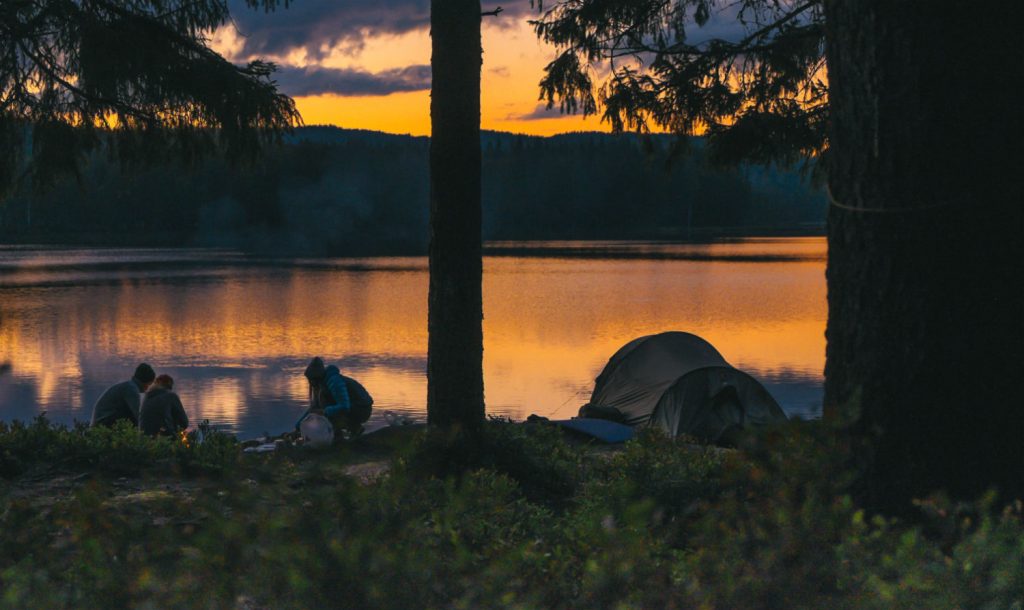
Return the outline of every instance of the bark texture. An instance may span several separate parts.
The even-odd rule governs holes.
[[[833,200],[828,219],[828,316],[825,401],[827,415],[845,415],[853,421],[855,451],[862,474],[857,492],[870,507],[889,512],[907,512],[911,500],[937,489],[968,498],[995,486],[1008,496],[1020,496],[1024,479],[1024,285],[1022,281],[1024,230],[1019,99],[1010,92],[1021,72],[1017,44],[1021,10],[1016,3],[1002,2],[957,10],[923,1],[826,0],[827,50],[832,118],[829,185]]]
[[[428,327],[428,422],[433,425],[473,428],[480,426],[484,419],[483,391],[481,197],[480,104],[480,76],[482,57],[480,30],[481,8],[479,0],[431,0],[432,69],[430,169],[430,273]]]

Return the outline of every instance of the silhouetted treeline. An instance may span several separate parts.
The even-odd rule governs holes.
[[[88,161],[78,179],[63,180],[43,193],[18,192],[0,207],[0,236],[7,241],[38,241],[122,245],[191,245],[232,247],[258,252],[302,255],[424,253],[428,238],[428,138],[324,127],[300,128],[284,147],[272,150],[253,166],[238,167],[213,157],[190,167],[168,164],[123,173],[119,165],[99,156]],[[797,172],[757,166],[724,171],[707,166],[699,140],[683,153],[671,154],[671,137],[584,133],[542,138],[490,132],[483,135],[484,168],[483,172],[484,239],[570,239],[679,238],[703,229],[803,229],[822,226],[825,196]]]

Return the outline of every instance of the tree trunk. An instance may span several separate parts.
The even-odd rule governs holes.
[[[829,177],[832,200],[828,220],[828,316],[825,380],[826,415],[847,417],[852,423],[857,461],[862,473],[856,492],[869,507],[889,512],[906,512],[912,499],[937,489],[968,498],[996,486],[1008,497],[1019,496],[1024,478],[1024,356],[1024,287],[1021,283],[1024,235],[1019,101],[1007,84],[1019,81],[1018,4],[1007,1],[955,11],[924,1],[826,0],[827,48],[832,122]]]
[[[430,195],[431,209],[430,274],[428,328],[428,422],[433,425],[477,428],[484,421],[483,381],[482,298],[480,99],[480,74],[482,59],[480,30],[481,8],[479,0],[431,0],[432,70],[431,118],[432,130],[430,149],[431,183]]]

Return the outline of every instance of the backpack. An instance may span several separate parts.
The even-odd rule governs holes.
[[[359,382],[338,372],[337,367],[328,367],[326,378],[326,385],[332,396],[336,400],[334,389],[339,380],[344,381],[349,400],[349,408],[345,416],[351,424],[360,424],[368,420],[372,410],[373,398]],[[331,409],[327,409],[327,413],[331,414]]]
[[[363,409],[370,411],[374,402],[372,397],[366,389],[359,382],[352,378],[342,375],[345,382],[349,397],[352,410]]]

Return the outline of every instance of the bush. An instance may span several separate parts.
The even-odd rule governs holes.
[[[43,414],[27,424],[18,421],[8,424],[0,421],[0,478],[12,478],[34,468],[65,470],[93,469],[117,475],[135,475],[145,469],[160,465],[170,465],[190,471],[218,472],[230,466],[239,458],[238,442],[231,436],[211,431],[207,424],[203,442],[199,442],[197,432],[191,432],[186,443],[179,439],[161,438],[153,439],[142,434],[128,422],[119,422],[113,427],[91,427],[79,422],[70,427],[51,423]]]
[[[451,438],[423,436],[385,477],[367,485],[333,471],[338,454],[295,451],[238,463],[232,475],[187,495],[163,493],[120,495],[99,480],[42,509],[25,499],[5,499],[0,510],[0,607],[236,607],[242,598],[272,608],[730,608],[734,607],[851,608],[928,607],[1014,608],[1024,605],[1024,522],[1020,503],[998,511],[991,498],[958,506],[938,497],[921,502],[922,522],[908,523],[866,515],[843,492],[843,450],[826,427],[815,425],[778,429],[748,440],[741,451],[724,452],[645,433],[616,453],[598,454],[566,441],[552,428],[491,422],[474,446],[451,445]],[[2,445],[25,457],[44,430],[23,427]],[[231,444],[221,444],[204,459],[223,464]],[[141,454],[127,444],[122,459]]]
[[[572,497],[586,467],[586,452],[582,446],[569,444],[558,428],[544,424],[517,424],[505,419],[494,418],[489,420],[478,434],[466,434],[460,431],[446,431],[430,430],[418,438],[399,461],[397,468],[413,476],[428,477],[460,476],[462,472],[485,469],[507,475],[517,483],[522,491],[531,501],[549,504],[564,502]]]

